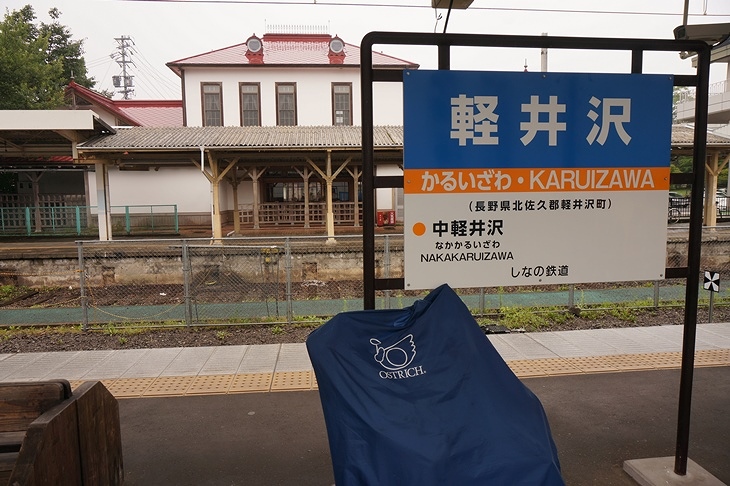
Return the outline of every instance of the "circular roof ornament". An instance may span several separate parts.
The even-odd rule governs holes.
[[[343,52],[344,48],[344,43],[339,37],[335,36],[335,37],[331,39],[329,46],[332,53],[339,54]]]
[[[262,50],[263,45],[261,39],[260,39],[254,35],[255,36],[251,36],[246,42],[246,45],[249,51],[253,53],[257,53]]]

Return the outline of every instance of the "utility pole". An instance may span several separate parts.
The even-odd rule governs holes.
[[[122,70],[122,75],[112,76],[113,84],[115,88],[122,88],[117,92],[122,93],[124,100],[129,99],[134,92],[133,76],[128,73],[128,65],[134,66],[132,59],[132,46],[135,44],[131,37],[122,35],[121,37],[113,39],[118,43],[117,52],[111,54],[110,57],[115,60]]]

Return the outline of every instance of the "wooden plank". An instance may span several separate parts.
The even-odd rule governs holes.
[[[38,486],[52,484],[82,485],[81,462],[78,450],[78,428],[77,409],[75,401],[70,399],[54,407],[36,420],[29,427],[8,484],[18,484],[26,486]]]
[[[30,424],[34,420],[51,408],[71,396],[71,388],[69,382],[65,380],[52,380],[54,381],[11,383],[0,383],[0,432],[8,432],[25,430]]]
[[[11,452],[15,452],[19,451],[22,442],[25,436],[25,430],[20,431],[0,432],[0,453]]]
[[[82,468],[83,484],[94,485],[98,484],[113,485],[121,485],[123,481],[123,467],[121,433],[118,402],[102,383],[98,382],[85,382],[74,393],[77,405],[79,432],[79,446]]]
[[[13,468],[18,456],[17,452],[11,453],[0,453],[0,485],[7,485]]]

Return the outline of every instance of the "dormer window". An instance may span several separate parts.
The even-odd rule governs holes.
[[[261,38],[260,40],[255,34],[247,39],[246,44],[247,49],[245,54],[250,64],[263,64],[264,60],[263,44]]]
[[[259,53],[262,49],[263,45],[261,39],[253,35],[246,41],[246,45],[249,52],[254,53]]]
[[[335,36],[330,40],[329,44],[329,48],[328,57],[331,64],[343,64],[345,57],[344,49],[345,45],[343,41],[339,37]]]
[[[335,36],[336,37],[332,38],[329,44],[330,52],[333,54],[339,54],[343,53],[344,49],[344,43],[339,37]]]

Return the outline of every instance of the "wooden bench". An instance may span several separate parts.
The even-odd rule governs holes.
[[[29,486],[45,484],[64,485],[121,485],[123,481],[122,453],[118,403],[101,382],[87,382],[81,385],[72,393],[70,385],[65,379],[44,382],[0,383],[0,485],[18,485]]]

